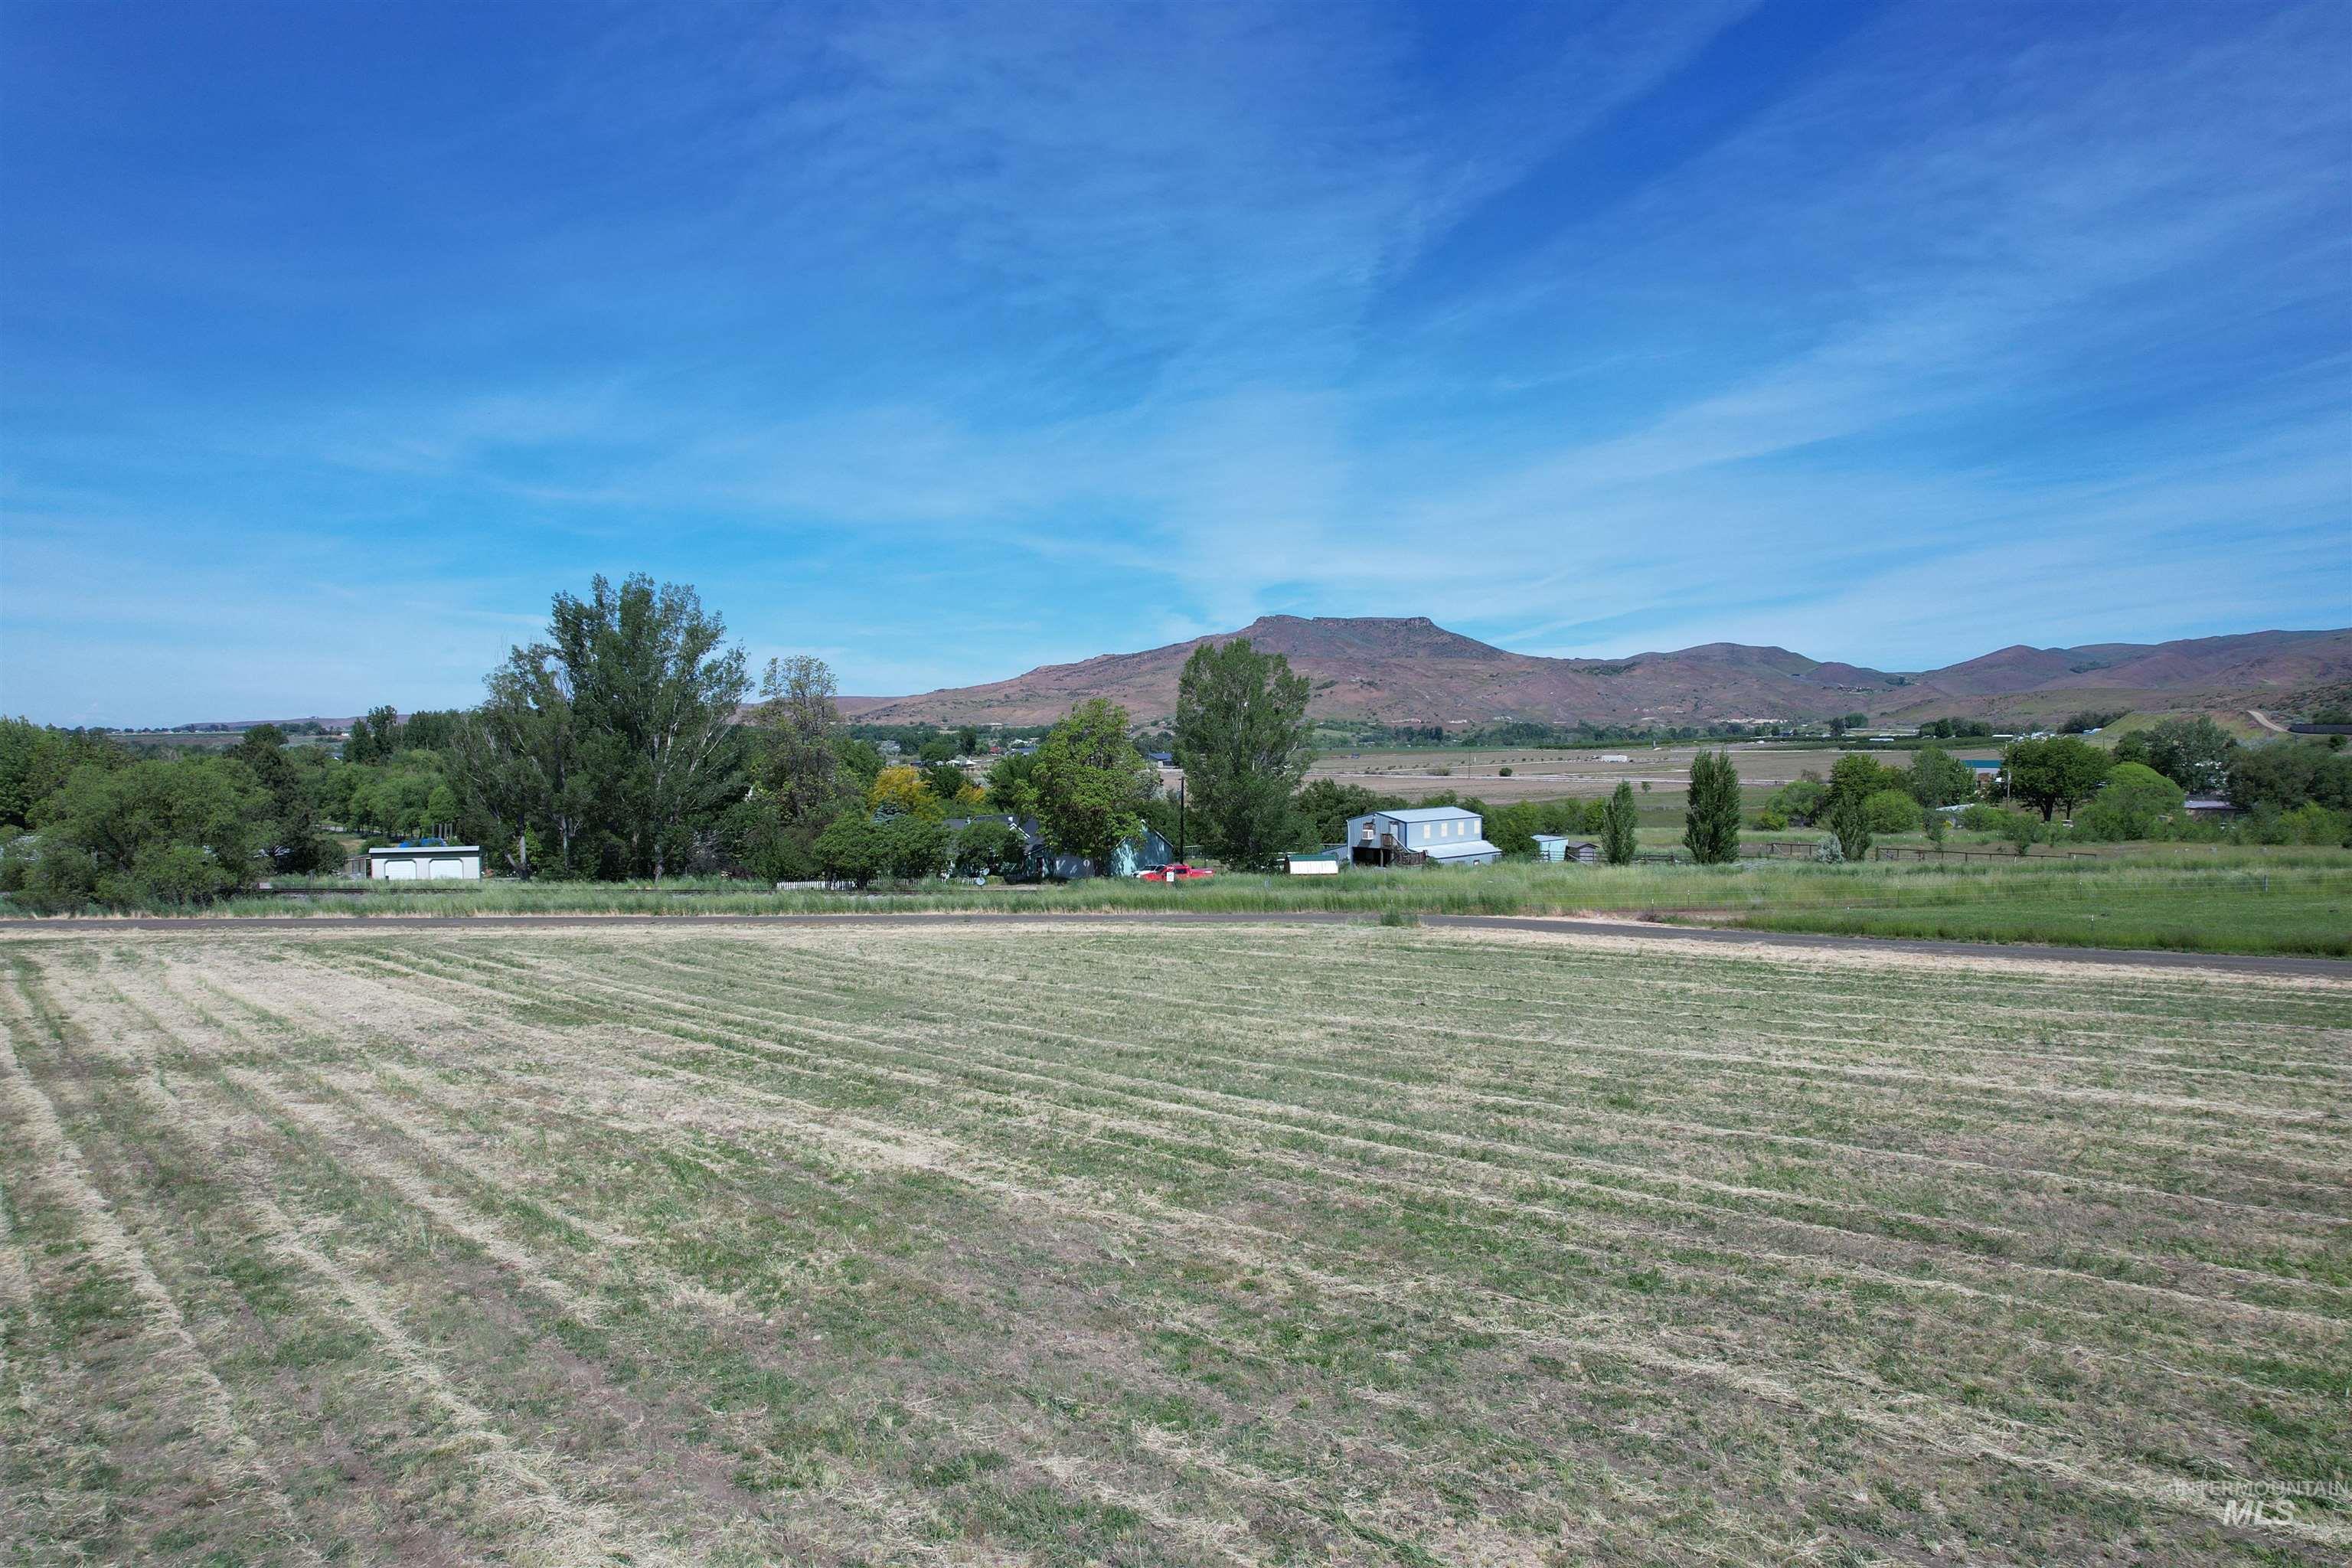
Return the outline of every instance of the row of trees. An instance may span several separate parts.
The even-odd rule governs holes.
[[[1308,681],[1244,639],[1197,648],[1183,668],[1169,744],[1186,771],[1185,828],[1115,703],[1082,702],[1029,753],[1000,757],[980,779],[957,763],[981,750],[975,730],[920,741],[914,762],[888,767],[876,746],[844,725],[832,671],[810,657],[771,661],[754,690],[745,659],[692,589],[637,576],[554,596],[544,637],[509,651],[474,710],[402,716],[380,707],[358,721],[340,758],[257,727],[222,754],[145,760],[99,734],[0,722],[0,827],[36,830],[10,849],[0,887],[50,903],[187,901],[248,886],[261,875],[332,869],[341,854],[328,827],[376,836],[435,833],[480,841],[496,868],[520,876],[609,879],[736,869],[770,880],[1005,873],[1027,857],[1026,840],[1003,822],[949,823],[989,814],[1034,821],[1049,852],[1104,863],[1147,823],[1243,868],[1265,868],[1284,852],[1339,841],[1348,817],[1403,802],[1327,781],[1302,783],[1309,761]],[[2319,741],[2243,749],[2206,719],[2171,721],[2123,739],[2113,757],[2071,736],[2015,743],[2006,755],[2011,793],[2044,815],[2084,807],[2088,823],[2118,832],[2179,819],[2179,791],[2225,786],[2238,803],[2270,814],[2352,812],[2352,755]],[[1916,830],[1925,810],[1970,799],[1974,773],[1932,745],[1903,771],[1860,753],[1772,795],[1760,825],[1828,824],[1853,854],[1874,834]],[[1633,858],[1638,809],[1630,787],[1604,800],[1482,807],[1490,837],[1508,853],[1531,854],[1537,832],[1596,834],[1612,860]],[[1695,763],[1683,843],[1703,863],[1737,856],[1738,779],[1727,752],[1709,752]]]

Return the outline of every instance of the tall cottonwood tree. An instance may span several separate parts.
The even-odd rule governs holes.
[[[724,802],[735,783],[740,747],[739,712],[750,685],[742,651],[723,648],[725,622],[705,609],[691,585],[660,584],[637,573],[616,587],[599,574],[585,599],[562,592],[554,596],[550,641],[571,679],[574,717],[585,738],[582,750],[611,805],[610,829],[631,871],[648,869],[657,880]]]
[[[761,679],[759,703],[751,710],[745,739],[747,789],[727,814],[727,831],[732,851],[761,875],[780,879],[806,877],[821,869],[814,843],[847,803],[863,795],[864,783],[845,765],[836,678],[823,659],[804,655],[770,660]]]
[[[1727,864],[1738,858],[1740,805],[1738,771],[1727,751],[1700,752],[1692,762],[1684,842],[1698,864]]]
[[[1632,864],[1638,848],[1638,805],[1631,784],[1621,780],[1604,805],[1601,816],[1601,833],[1603,858],[1610,865]]]
[[[569,878],[595,870],[583,855],[597,805],[596,784],[583,763],[569,672],[546,643],[511,648],[508,660],[486,679],[486,700],[459,729],[453,749],[454,772],[469,815],[513,847],[509,858],[520,875],[531,876],[536,868]],[[554,850],[553,867],[533,868],[530,847],[534,837]]]
[[[1293,797],[1309,762],[1307,711],[1311,684],[1278,654],[1261,654],[1244,637],[1220,645],[1203,644],[1192,653],[1181,673],[1174,729],[1176,759],[1183,770],[1192,810],[1202,826],[1204,840],[1215,853],[1244,868],[1263,869],[1304,835],[1304,818]]]
[[[557,593],[545,641],[512,648],[506,662],[488,678],[486,700],[452,739],[457,771],[472,816],[514,843],[513,861],[528,867],[533,835],[553,847],[560,875],[664,874],[715,825],[719,809],[741,791],[740,709],[750,685],[741,651],[723,648],[724,621],[705,612],[694,589],[635,574],[616,586],[599,575],[586,598]]]

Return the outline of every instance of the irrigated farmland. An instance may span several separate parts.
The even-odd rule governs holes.
[[[701,929],[684,921],[609,931],[421,930],[322,921],[316,931],[40,936],[0,944],[0,1546],[22,1563],[2342,1563],[2352,1547],[2352,985],[2335,981],[1327,926]]]

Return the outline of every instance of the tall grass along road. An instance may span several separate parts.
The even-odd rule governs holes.
[[[1379,925],[701,926],[682,921],[554,932],[361,923],[8,942],[0,955],[0,1557],[21,1563],[2338,1563],[2351,1552],[2352,982],[1682,944],[1550,942],[1517,932]]]

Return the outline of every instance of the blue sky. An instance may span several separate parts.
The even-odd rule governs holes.
[[[0,39],[0,709],[59,722],[160,722],[462,704],[559,588],[636,569],[697,584],[753,655],[816,651],[856,693],[908,692],[1239,626],[1259,613],[1416,615],[1526,652],[1612,655],[1727,638],[1907,668],[1994,648],[2352,623],[2352,6],[2214,3],[1124,5],[62,5],[9,0]]]

